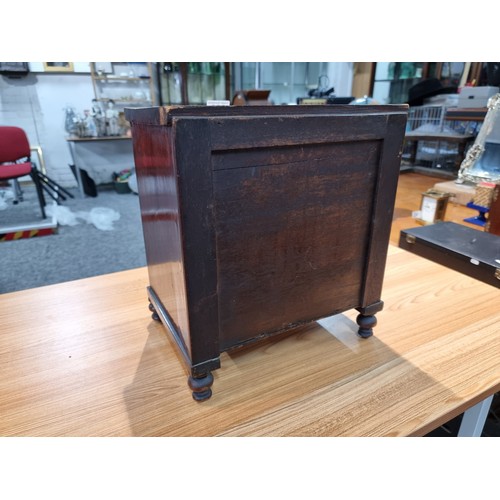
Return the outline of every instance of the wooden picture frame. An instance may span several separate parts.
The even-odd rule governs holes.
[[[73,72],[74,70],[74,66],[72,62],[45,62],[43,63],[44,71],[49,72]]]

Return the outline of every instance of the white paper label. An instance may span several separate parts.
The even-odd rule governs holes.
[[[207,100],[207,106],[230,106],[230,101],[228,100]]]
[[[422,203],[422,220],[429,222],[434,222],[435,215],[437,206],[437,200],[433,198],[424,197]]]

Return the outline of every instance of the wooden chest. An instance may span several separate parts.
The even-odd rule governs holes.
[[[131,125],[150,284],[148,291],[153,318],[161,320],[176,341],[189,370],[189,384],[197,401],[211,397],[212,371],[220,366],[220,353],[312,321],[354,308],[358,309],[359,336],[369,337],[376,322],[375,313],[382,309],[381,292],[408,106],[306,106],[218,107],[167,107],[125,110]]]

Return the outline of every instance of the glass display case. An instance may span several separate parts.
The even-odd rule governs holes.
[[[378,103],[383,104],[405,103],[408,99],[408,90],[426,76],[424,72],[426,63],[410,62],[380,62],[376,64],[373,88],[373,97]]]
[[[158,74],[161,105],[177,104],[204,105],[209,100],[229,100],[228,90],[229,80],[229,63],[217,62],[189,62],[185,63],[167,62],[159,62],[158,67]]]
[[[297,99],[307,97],[310,90],[318,88],[320,84],[320,77],[324,77],[321,82],[325,87],[331,84],[326,74],[330,73],[328,63],[314,62],[241,62],[235,64],[235,85],[238,89],[263,89],[270,90],[270,100],[275,104],[297,104]]]
[[[382,104],[398,104],[408,102],[408,93],[410,88],[425,79],[432,78],[437,78],[443,88],[459,87],[465,83],[464,77],[474,76],[477,72],[475,63],[455,62],[377,62],[375,68],[373,84],[373,98]]]
[[[136,107],[157,105],[156,90],[156,86],[154,80],[154,72],[153,63],[147,62],[90,62],[91,74],[96,100],[103,103],[103,108],[111,99],[116,108],[121,110],[125,107]]]

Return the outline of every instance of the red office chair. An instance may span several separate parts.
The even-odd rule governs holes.
[[[45,209],[45,201],[39,176],[35,166],[30,160],[31,151],[27,136],[22,128],[10,126],[0,126],[0,180],[16,180],[22,176],[30,175],[35,185],[43,220],[46,218]]]

